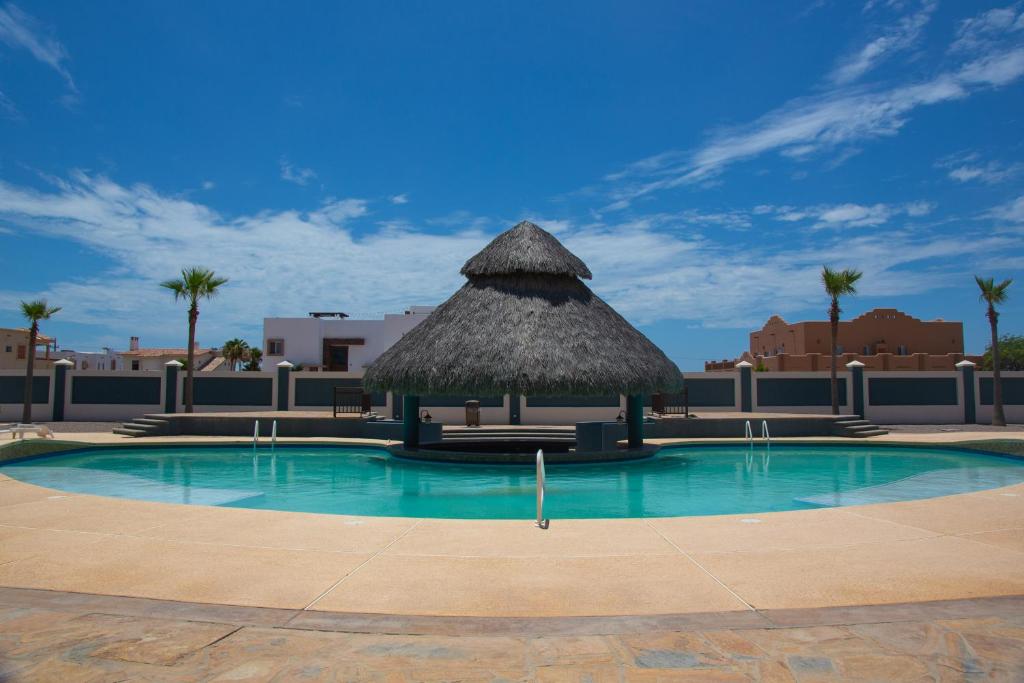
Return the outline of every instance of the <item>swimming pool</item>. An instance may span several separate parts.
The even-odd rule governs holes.
[[[175,447],[90,449],[0,466],[0,473],[30,483],[72,492],[176,503],[373,516],[530,519],[535,515],[535,473],[532,467],[424,463],[396,458],[381,449],[366,447],[280,446],[273,452],[264,448],[179,446]],[[1024,482],[1024,460],[960,450],[917,447],[779,444],[771,446],[707,445],[666,448],[650,459],[625,463],[548,465],[545,514],[551,518],[618,518],[752,513],[916,499],[999,487]]]

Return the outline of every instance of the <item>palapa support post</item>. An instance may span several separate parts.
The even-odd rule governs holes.
[[[746,361],[741,361],[734,366],[740,371],[740,383],[741,397],[740,406],[741,412],[752,412],[752,364]]]
[[[642,395],[636,394],[627,396],[627,434],[628,438],[627,443],[629,449],[639,449],[643,447],[643,399]]]
[[[409,395],[407,394],[403,396],[403,446],[407,449],[415,449],[419,447],[419,413],[420,399],[418,395]]]

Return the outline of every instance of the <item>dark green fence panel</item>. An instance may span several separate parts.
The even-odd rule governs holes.
[[[349,389],[362,389],[362,379],[354,378],[296,378],[295,383],[295,405],[311,407],[333,406],[334,387],[343,387]],[[386,406],[386,393],[371,393],[371,406]]]
[[[897,405],[911,406],[958,405],[957,382],[955,377],[945,378],[875,378],[868,379],[870,405],[878,406]]]
[[[789,406],[831,406],[831,393],[830,380],[826,378],[771,378],[759,377],[756,382],[757,402],[758,406],[784,407]],[[838,378],[839,405],[846,405],[846,378]]]
[[[468,395],[462,396],[424,396],[420,398],[420,403],[421,407],[464,407],[466,401],[471,400],[476,400],[480,401],[480,407],[504,407],[503,397],[483,397]]]
[[[24,400],[25,378],[17,376],[0,377],[0,403],[12,403],[21,404]],[[50,384],[48,376],[34,376],[33,381],[33,404],[45,404],[49,402]]]
[[[232,406],[265,406],[269,407],[273,405],[273,397],[272,393],[273,383],[272,378],[259,378],[249,379],[238,377],[194,377],[194,404],[199,405]]]
[[[1005,377],[1001,378],[1003,403],[1005,405],[1024,405],[1024,378],[1010,378]],[[993,379],[989,377],[983,377],[979,379],[980,397],[980,401],[982,405],[993,405]]]
[[[525,404],[529,407],[620,407],[620,397],[616,396],[528,396]]]
[[[684,378],[684,385],[687,389],[689,405],[693,407],[730,407],[735,405],[735,382],[733,378],[713,379],[698,379]]]
[[[146,377],[72,376],[71,404],[82,404],[112,405],[116,404],[161,405],[161,379],[157,377]]]

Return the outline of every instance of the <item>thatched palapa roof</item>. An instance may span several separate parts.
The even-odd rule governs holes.
[[[466,263],[461,271],[469,282],[376,360],[366,371],[363,384],[371,390],[423,395],[576,395],[643,394],[677,390],[682,382],[679,369],[664,353],[586,286],[579,278],[592,278],[588,267],[548,232],[525,220],[501,235]]]

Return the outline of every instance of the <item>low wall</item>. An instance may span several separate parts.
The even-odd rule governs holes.
[[[990,423],[992,411],[992,372],[977,371],[968,366],[956,371],[901,371],[845,370],[838,375],[841,414],[860,414],[876,424],[920,423],[961,424],[968,420]],[[149,413],[183,413],[184,374],[174,368],[143,372],[70,370],[59,366],[41,371],[34,377],[33,420],[125,421]],[[755,372],[748,368],[706,373],[683,373],[691,412],[699,415],[722,411],[824,415],[831,413],[829,372]],[[334,387],[361,388],[361,373],[319,373],[291,372],[284,368],[271,372],[196,374],[194,400],[196,413],[220,412],[306,411],[329,412],[333,406]],[[627,409],[625,396],[505,396],[497,397],[439,396],[421,398],[421,405],[436,421],[456,426],[465,422],[465,401],[472,398],[481,402],[481,424],[567,425],[591,421],[612,421]],[[0,371],[0,422],[20,421],[25,377],[21,371]],[[1002,372],[1005,415],[1009,423],[1024,423],[1024,372]],[[401,396],[385,393],[370,394],[373,411],[384,417],[401,417]],[[669,397],[668,405],[680,406],[680,397]],[[650,412],[651,398],[645,397],[645,411]]]

